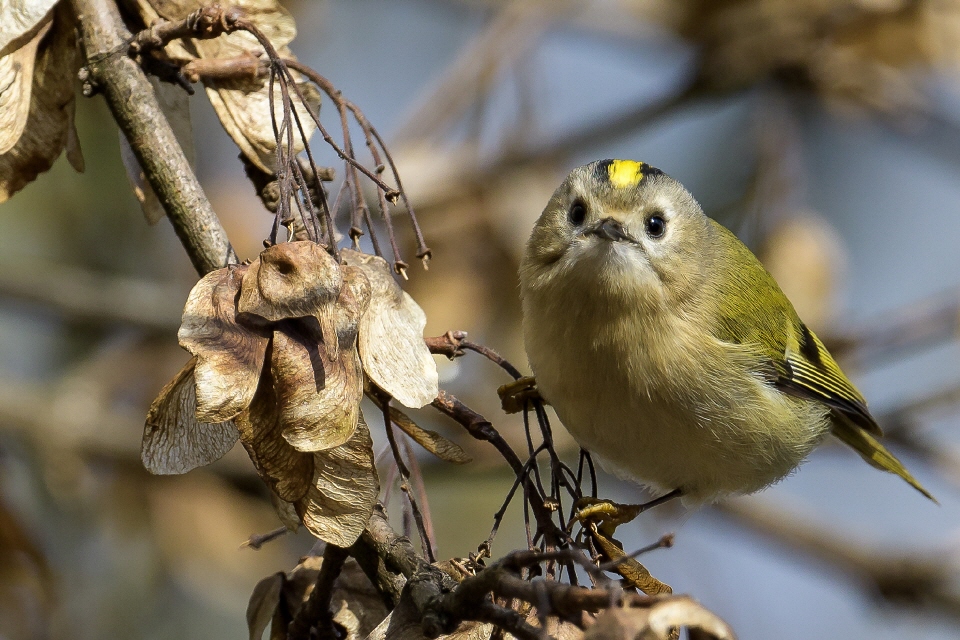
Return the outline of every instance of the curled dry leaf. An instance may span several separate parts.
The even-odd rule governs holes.
[[[156,474],[181,474],[216,461],[228,452],[238,440],[237,428],[232,422],[202,423],[196,420],[196,385],[194,377],[196,358],[192,358],[163,389],[151,406],[146,419],[141,450],[141,456],[144,467],[150,472]]]
[[[269,84],[265,78],[205,81],[207,94],[224,128],[247,158],[265,173],[276,173],[276,146],[272,121],[270,115]],[[294,18],[275,0],[234,0],[230,5],[242,9],[246,18],[255,24],[270,41],[281,57],[295,59],[288,46],[297,33]],[[209,59],[247,56],[261,53],[261,46],[250,33],[236,32],[215,39],[174,41],[166,46],[166,53],[173,58],[185,61],[195,58]],[[183,19],[190,13],[208,4],[200,0],[127,0],[129,4],[134,4],[139,11],[144,23],[148,25],[160,18],[173,21]],[[315,124],[304,106],[294,98],[295,109],[308,140],[315,129]],[[298,81],[298,85],[314,113],[319,109],[320,96],[312,84]],[[283,99],[279,84],[275,87],[273,100],[278,119],[282,117]],[[295,135],[295,154],[304,150],[299,135]]]
[[[376,472],[370,434],[361,414],[353,437],[345,445],[312,454],[315,467],[313,481],[307,494],[296,503],[297,512],[310,532],[326,542],[347,548],[355,542],[371,517],[379,492],[379,480]]]
[[[371,284],[371,303],[360,324],[359,348],[364,370],[373,382],[406,407],[418,408],[430,403],[438,395],[438,377],[436,364],[423,339],[426,316],[410,295],[402,290],[394,278],[387,262],[382,258],[344,249],[342,255],[346,264],[361,268]]]
[[[0,58],[0,154],[4,154],[12,148],[19,139],[26,125],[30,104],[34,65],[39,44],[51,28],[53,22],[49,20],[39,26],[32,38],[19,47]]]
[[[285,576],[283,572],[278,572],[263,579],[255,586],[248,603],[246,613],[249,635],[249,640],[261,640],[263,633],[272,620],[280,600],[285,581]]]
[[[423,628],[420,614],[412,600],[409,589],[404,589],[396,606],[382,622],[367,636],[366,640],[424,640]],[[441,635],[437,640],[489,640],[494,629],[493,624],[469,621],[461,624],[455,632],[448,635]]]
[[[251,640],[260,639],[267,624],[273,616],[273,637],[287,637],[276,632],[281,624],[285,630],[290,618],[297,615],[315,587],[322,564],[322,558],[318,556],[306,556],[291,572],[274,574],[262,580],[255,588],[248,607],[247,617]],[[348,557],[336,579],[331,596],[331,609],[334,621],[338,623],[347,634],[342,640],[364,640],[373,629],[385,618],[388,612],[379,593],[355,560]],[[282,611],[286,615],[275,615]]]
[[[237,318],[236,298],[248,267],[241,265],[232,265],[208,274],[195,285],[186,303],[178,336],[180,345],[198,358],[195,374],[197,385],[197,420],[204,422],[222,422],[232,419],[249,406],[257,390],[269,334],[263,330],[239,324]]]
[[[472,458],[458,445],[433,431],[425,429],[416,424],[411,418],[395,407],[390,407],[390,418],[397,426],[425,449],[442,460],[456,464],[465,464],[471,462]]]
[[[0,53],[4,51],[14,41],[29,34],[37,29],[48,15],[55,4],[57,0],[11,0],[0,4]]]
[[[276,145],[270,113],[270,105],[267,82],[263,79],[227,80],[207,81],[206,93],[224,128],[246,157],[262,170],[271,173],[276,173]],[[304,105],[294,96],[291,100],[307,139],[312,135],[315,129],[314,121]],[[297,81],[297,85],[307,101],[309,108],[315,113],[319,111],[320,95],[311,83]],[[283,118],[283,99],[281,90],[278,84],[274,91],[274,104],[277,121],[281,122]],[[297,132],[294,136],[294,153],[300,153],[304,149]],[[284,58],[295,57],[284,47],[277,51]],[[239,51],[233,55],[240,55],[243,51]],[[302,77],[294,72],[296,78]],[[253,50],[257,46],[254,40]]]
[[[333,596],[331,600],[331,608],[334,613],[334,621],[343,626],[347,633],[345,640],[364,640],[371,631],[385,618],[388,613],[380,594],[370,581],[357,562],[351,558],[347,560],[335,584]]]
[[[290,532],[297,532],[301,525],[300,519],[293,504],[285,501],[280,498],[275,493],[270,491],[271,502],[280,521]]]
[[[15,70],[12,66],[1,71],[0,99],[4,104],[3,112],[14,108],[10,122],[5,122],[0,139],[5,150],[0,155],[0,202],[4,201],[35,179],[39,174],[48,170],[66,147],[68,159],[77,171],[83,171],[83,162],[74,127],[74,84],[79,64],[73,17],[68,3],[62,3],[54,10],[52,24],[45,36],[41,35],[36,42],[28,41],[23,45],[37,47],[32,63],[32,75],[28,77],[25,69],[21,66],[22,77],[9,75]],[[10,64],[23,64],[23,60],[0,62],[0,68]],[[17,47],[18,41],[7,43],[11,47]],[[15,127],[19,128],[19,133],[12,135]]]
[[[583,640],[668,640],[676,637],[674,630],[684,627],[697,629],[708,637],[718,640],[735,640],[735,634],[724,621],[692,599],[686,596],[667,597],[656,602],[649,607],[614,608],[603,611],[597,618],[596,622],[587,630]]]
[[[672,588],[654,577],[650,573],[642,564],[635,559],[627,556],[619,542],[602,534],[597,528],[596,524],[592,523],[587,529],[589,534],[605,557],[611,561],[619,561],[613,570],[625,579],[627,583],[648,595],[672,594]]]
[[[336,300],[342,287],[343,279],[339,265],[322,246],[310,241],[296,241],[281,243],[267,248],[251,264],[247,273],[243,278],[238,308],[242,314],[253,314],[272,322],[290,318],[301,318],[318,314]]]
[[[314,471],[313,454],[298,451],[282,437],[282,425],[273,380],[269,365],[264,371],[250,408],[238,415],[235,421],[243,444],[261,477],[279,498],[287,502],[295,502],[303,497],[311,487]]]

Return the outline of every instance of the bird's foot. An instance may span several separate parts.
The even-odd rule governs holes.
[[[609,537],[613,535],[617,527],[633,520],[642,512],[644,505],[621,504],[602,499],[583,497],[575,503],[573,518],[582,525],[587,526],[591,523],[595,524],[600,532]]]
[[[642,504],[622,504],[607,500],[587,497],[578,500],[574,508],[574,519],[582,524],[595,523],[599,532],[607,536],[612,536],[618,526],[625,524],[633,520],[643,512],[680,496],[682,492],[679,488],[664,495]]]
[[[536,379],[532,376],[524,376],[510,383],[500,386],[497,392],[501,399],[501,404],[504,411],[509,414],[521,412],[527,403],[532,400],[536,400],[543,401],[536,386]]]

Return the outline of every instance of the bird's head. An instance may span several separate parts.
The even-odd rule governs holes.
[[[648,305],[680,302],[694,293],[709,265],[711,226],[695,199],[680,183],[648,164],[629,160],[601,160],[575,169],[555,192],[536,224],[527,245],[521,271],[521,282],[524,290],[560,287],[574,292],[591,292]]]

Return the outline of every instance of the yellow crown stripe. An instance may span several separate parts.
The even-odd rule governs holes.
[[[636,187],[644,177],[643,170],[644,163],[628,160],[613,160],[608,167],[608,174],[610,183],[614,186],[620,188],[627,188]]]

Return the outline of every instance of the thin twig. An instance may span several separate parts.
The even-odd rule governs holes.
[[[253,534],[245,541],[241,544],[241,548],[250,548],[258,551],[264,545],[289,533],[289,529],[285,526],[273,530],[264,534]]]
[[[401,478],[400,488],[406,498],[416,524],[423,549],[428,561],[432,563],[436,560],[431,538],[427,531],[422,512],[415,497],[410,494],[408,484],[411,474],[403,459],[401,451],[396,438],[393,422],[390,416],[389,403],[391,399],[387,396],[381,396],[379,404],[381,408],[387,437]],[[401,435],[402,439],[407,436]]]

